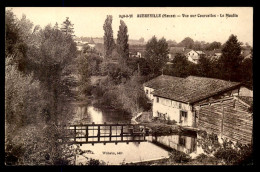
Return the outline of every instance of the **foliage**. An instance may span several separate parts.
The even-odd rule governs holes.
[[[170,161],[173,161],[175,163],[186,163],[190,161],[191,161],[191,157],[189,155],[179,151],[175,150],[174,149],[171,153],[170,151]]]
[[[145,58],[153,74],[157,73],[161,71],[163,67],[166,63],[168,59],[168,54],[169,52],[168,45],[165,39],[163,38],[162,37],[159,41],[154,35],[151,40],[150,39],[146,45]]]
[[[74,85],[69,75],[72,69],[70,65],[74,60],[76,53],[76,47],[74,41],[69,37],[56,28],[47,25],[43,30],[36,25],[33,30],[33,24],[24,15],[20,21],[9,10],[6,14],[7,23],[6,28],[7,41],[6,48],[6,63],[5,68],[6,72],[5,79],[6,93],[5,97],[6,117],[6,145],[5,149],[6,153],[6,164],[26,164],[48,164],[67,163],[62,159],[63,147],[58,144],[58,138],[63,134],[63,130],[58,128],[57,124],[65,124],[70,117],[67,115],[71,112],[67,105],[70,100],[68,97],[72,97],[71,89]],[[43,159],[45,153],[47,158]]]
[[[112,107],[116,109],[120,109],[130,113],[137,113],[142,111],[143,110],[147,110],[151,107],[147,104],[147,100],[148,101],[142,88],[142,78],[135,74],[129,78],[122,77],[121,72],[118,73],[116,68],[110,77],[110,74],[107,79],[101,80],[101,81],[100,85],[95,88],[92,92],[94,96],[100,99],[99,104]],[[118,69],[120,70],[118,71],[122,70],[124,69]],[[117,74],[118,75],[113,75],[113,74]],[[120,92],[120,94],[117,93]]]
[[[39,81],[34,81],[31,75],[25,76],[20,72],[19,72],[15,66],[6,64],[5,85],[5,107],[6,119],[8,123],[13,125],[19,127],[29,124],[36,120],[39,121],[43,120],[40,118],[41,114],[41,109],[43,105],[41,101],[43,98],[43,93],[40,88]],[[11,59],[7,58],[5,63],[8,63]],[[39,103],[34,101],[39,100]]]
[[[118,54],[122,57],[121,58],[125,60],[128,59],[129,55],[129,50],[128,37],[129,35],[127,34],[128,30],[126,25],[123,20],[120,20],[120,24],[119,29],[117,36],[117,50]]]
[[[198,155],[195,160],[196,161],[200,164],[203,165],[216,165],[221,164],[221,161],[215,157],[213,156],[209,156],[203,153],[202,153]]]
[[[211,43],[205,47],[205,50],[212,51],[210,50],[220,49],[221,48],[221,44],[222,43],[218,42],[215,41]]]
[[[103,26],[104,32],[104,44],[105,58],[109,58],[108,59],[112,57],[112,52],[115,47],[115,43],[113,38],[112,21],[112,16],[110,15],[108,15]]]
[[[89,95],[91,90],[90,76],[89,65],[90,67],[88,59],[89,56],[85,55],[80,55],[77,60],[78,71],[79,79],[79,92],[84,95]]]
[[[171,125],[165,124],[165,121],[161,122],[162,121],[155,121],[149,124],[146,125],[150,128],[151,128],[152,132],[152,135],[159,136],[168,135],[173,133],[177,134],[176,133],[180,132],[180,127],[176,125]]]
[[[198,61],[197,69],[198,71],[198,75],[201,76],[206,77],[210,77],[211,75],[210,70],[211,72],[212,66],[210,59],[206,57],[202,56],[201,56]]]
[[[245,164],[252,163],[252,145],[248,144],[249,145],[244,145],[238,142],[235,143],[230,141],[227,139],[222,139],[222,143],[220,143],[216,134],[209,134],[205,131],[200,131],[198,134],[199,138],[197,138],[198,146],[202,147],[203,151],[207,154],[205,155],[207,156],[203,155],[204,157],[213,156],[218,159],[217,160],[217,161],[221,161],[225,163],[226,165]],[[199,158],[202,159],[202,157]]]
[[[240,75],[238,75],[239,71],[243,58],[241,55],[241,43],[237,41],[237,36],[236,36],[232,34],[227,41],[223,46],[222,51],[222,55],[219,60],[220,68],[222,76],[221,75],[222,79],[234,81],[240,81]]]
[[[196,70],[196,64],[194,64],[188,61],[187,57],[181,54],[177,54],[173,60],[172,62],[173,64],[169,67],[164,70],[164,74],[172,75],[178,77],[185,77],[191,75],[196,75],[197,71]]]
[[[251,58],[247,58],[243,60],[240,68],[240,72],[238,73],[242,74],[239,76],[244,80],[242,81],[247,81],[246,85],[247,83],[247,85],[252,87],[253,83],[253,59]]]
[[[73,29],[74,23],[73,25],[69,19],[69,17],[66,17],[66,19],[62,24],[62,26],[60,30],[67,35],[74,36],[73,34],[74,32],[74,27]],[[55,30],[57,27],[56,25]]]
[[[192,40],[190,37],[187,37],[183,39],[178,45],[178,46],[185,47],[191,49],[193,48],[194,44],[193,38]]]

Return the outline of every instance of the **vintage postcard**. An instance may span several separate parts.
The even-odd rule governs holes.
[[[252,153],[253,149],[253,73],[252,69],[253,49],[253,7],[6,7],[5,14],[5,166],[26,165],[32,166],[43,165],[49,166],[58,165],[140,165],[144,166],[157,165],[253,165]]]

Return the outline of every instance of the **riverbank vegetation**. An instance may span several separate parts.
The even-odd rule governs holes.
[[[67,159],[63,157],[64,145],[59,143],[59,139],[64,132],[58,126],[66,124],[71,117],[68,115],[72,112],[68,105],[69,105],[74,95],[71,89],[75,84],[70,75],[73,69],[73,64],[76,53],[76,46],[71,36],[72,30],[72,26],[67,17],[60,30],[56,24],[53,28],[50,24],[43,28],[36,26],[24,16],[20,19],[16,18],[11,10],[7,10],[5,18],[6,21],[5,26],[6,37],[5,48],[5,122],[6,129],[5,142],[5,161],[6,165],[48,165],[67,164]]]

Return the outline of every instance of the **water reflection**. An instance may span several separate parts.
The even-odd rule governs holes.
[[[90,115],[91,121],[89,122],[94,122],[99,124],[104,123],[103,119],[103,115],[102,111],[98,110],[100,109],[95,108],[92,106],[88,106],[87,111],[88,113],[86,114]]]
[[[169,149],[174,149],[185,153],[190,155],[193,159],[194,158],[200,154],[205,152],[203,150],[197,143],[197,135],[196,133],[184,134],[184,133],[182,134],[173,135],[167,136],[157,136],[147,137],[149,141],[154,142],[152,143],[158,144]]]
[[[74,121],[79,121],[82,123],[90,123],[94,122],[97,124],[103,124],[104,122],[109,123],[130,123],[131,121],[131,115],[125,112],[121,111],[114,110],[105,108],[102,109],[96,108],[91,105],[85,106],[87,105],[76,105],[75,110]]]
[[[195,136],[191,136],[175,135],[171,135],[169,136],[153,136],[151,141],[154,142],[156,142],[173,149],[189,154],[195,151],[196,151],[196,138]]]
[[[89,158],[98,159],[105,162],[106,164],[113,165],[119,165],[124,162],[127,163],[144,161],[156,159],[166,158],[169,156],[167,151],[151,143],[147,142],[141,142],[140,144],[131,142],[133,143],[128,144],[124,143],[119,143],[116,145],[113,143],[107,143],[106,145],[100,144],[96,144],[93,146],[89,144],[84,144],[80,147],[82,151],[86,150],[90,150],[94,153],[92,154],[88,154],[80,156],[77,157],[76,165],[77,164],[86,162],[86,158],[83,157],[85,156]]]

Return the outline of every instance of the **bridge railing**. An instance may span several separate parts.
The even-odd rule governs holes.
[[[67,143],[84,144],[106,143],[110,143],[127,142],[125,143],[132,142],[141,142],[146,141],[146,137],[145,136],[149,133],[144,125],[136,124],[99,124],[91,123],[93,124],[75,125],[65,126],[66,131],[67,131],[64,137],[63,138],[63,142]]]

